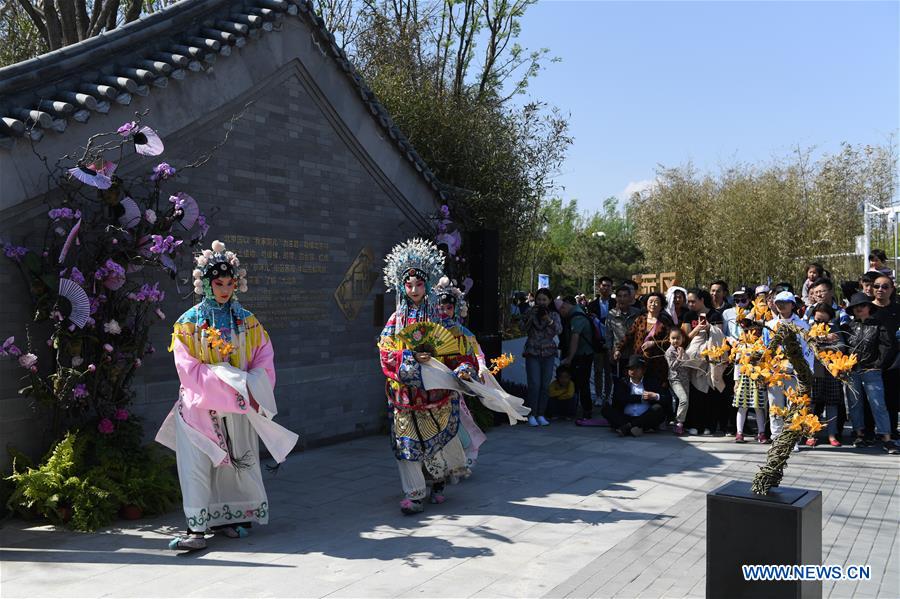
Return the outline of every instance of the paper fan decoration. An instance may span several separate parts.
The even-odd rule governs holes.
[[[186,230],[190,230],[196,223],[200,215],[199,206],[195,199],[186,194],[183,194],[182,198],[182,207],[183,215],[181,219],[181,224]]]
[[[459,342],[450,331],[437,323],[429,322],[408,325],[397,333],[397,338],[402,349],[428,352],[435,356],[441,356],[452,355],[460,353]]]
[[[90,315],[90,302],[87,294],[83,288],[77,283],[70,279],[60,279],[59,284],[59,296],[68,300],[71,308],[68,318],[71,322],[80,328],[84,327]]]
[[[121,215],[118,217],[118,221],[124,228],[131,228],[137,225],[140,221],[142,217],[142,213],[137,203],[131,197],[125,197],[119,204],[123,211]]]
[[[108,189],[112,184],[112,179],[101,170],[96,170],[88,166],[81,165],[68,169],[69,174],[72,178],[101,190]]]
[[[135,149],[138,154],[149,156],[156,156],[162,154],[164,150],[164,145],[158,134],[154,130],[148,126],[142,126],[138,131],[133,133],[133,140],[135,145]]]

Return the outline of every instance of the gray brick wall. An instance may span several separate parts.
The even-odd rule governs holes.
[[[254,90],[254,102],[236,126],[227,145],[200,169],[184,171],[165,192],[185,191],[197,199],[212,225],[207,242],[230,235],[327,244],[323,273],[290,273],[290,282],[258,284],[266,266],[299,261],[244,257],[241,262],[250,272],[250,291],[241,298],[247,309],[256,312],[274,342],[278,380],[276,390],[281,424],[301,434],[302,446],[378,431],[384,426],[384,381],[377,359],[374,296],[384,292],[380,277],[354,320],[348,322],[332,295],[361,248],[370,246],[377,258],[372,270],[380,269],[381,258],[400,238],[417,232],[390,197],[398,194],[341,125],[309,91],[308,85],[293,68],[285,68],[265,86]],[[178,384],[168,345],[171,324],[193,301],[183,297],[191,285],[181,285],[181,295],[172,281],[167,281],[166,326],[157,325],[152,337],[157,353],[148,358],[135,384],[135,412],[144,418],[147,432],[152,434],[173,404]],[[43,448],[42,423],[31,411],[28,400],[16,395],[20,371],[7,361],[0,363],[0,447],[10,443],[34,455]],[[223,138],[226,123],[247,101],[243,99],[214,110],[187,128],[165,137],[167,148],[164,158],[175,166],[189,162]],[[21,324],[29,314],[25,288],[12,263],[0,260],[0,284],[3,290],[0,305],[0,335],[24,336]],[[43,234],[46,206],[36,199],[0,213],[0,230],[5,238],[34,247],[31,231]],[[151,161],[128,161],[119,168],[130,175],[153,166]],[[432,196],[411,199],[420,209],[434,205]],[[267,290],[272,296],[254,309],[254,295],[263,297]],[[253,242],[233,245],[237,250],[259,248]],[[397,153],[398,169],[411,168]],[[299,317],[283,319],[285,312]],[[393,296],[385,302],[389,311]]]

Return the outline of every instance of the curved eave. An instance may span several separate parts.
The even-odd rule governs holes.
[[[397,126],[325,26],[324,20],[316,14],[311,0],[183,0],[163,10],[112,31],[27,61],[0,69],[0,150],[14,138],[26,136],[37,143],[46,135],[65,135],[69,128],[88,121],[93,113],[107,114],[113,103],[129,105],[135,95],[165,93],[169,79],[183,80],[189,85],[191,76],[211,68],[217,60],[229,58],[234,47],[240,48],[264,35],[277,35],[285,18],[300,18],[310,29],[321,52],[329,56],[357,89],[360,100],[397,149],[442,200],[448,197],[437,178]]]

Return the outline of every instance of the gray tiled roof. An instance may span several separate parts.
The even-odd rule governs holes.
[[[71,124],[88,122],[94,112],[107,113],[113,103],[128,105],[135,94],[144,96],[166,87],[169,79],[189,79],[192,73],[201,72],[220,59],[227,59],[234,47],[242,47],[265,34],[276,34],[284,18],[299,18],[309,27],[320,50],[331,57],[357,89],[361,100],[401,153],[442,198],[448,197],[442,185],[397,126],[325,26],[324,20],[316,14],[311,0],[183,0],[163,10],[101,35],[20,63],[0,69],[0,139],[27,136],[37,142],[46,135],[62,135]]]

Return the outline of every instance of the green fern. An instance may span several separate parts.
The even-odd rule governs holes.
[[[55,446],[38,467],[21,467],[14,461],[13,474],[5,478],[16,486],[7,502],[7,507],[27,518],[42,516],[54,523],[63,524],[63,515],[71,515],[70,527],[78,530],[91,531],[113,522],[120,506],[131,503],[138,505],[147,514],[165,513],[181,498],[172,456],[134,442],[133,431],[125,431],[126,437],[114,440],[90,431],[81,433],[71,431]]]

